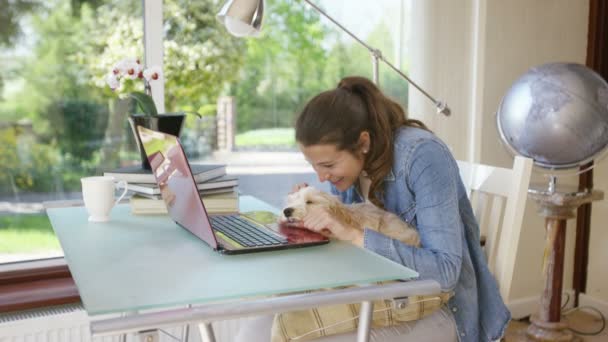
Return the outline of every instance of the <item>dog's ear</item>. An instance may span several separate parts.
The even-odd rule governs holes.
[[[325,203],[327,207],[333,207],[337,206],[342,205],[342,204],[339,199],[335,196],[329,193],[321,191],[318,191],[317,196],[320,199]]]
[[[309,193],[308,200],[316,205],[326,207],[330,212],[334,213],[335,207],[341,203],[338,198],[326,192],[316,189],[315,189]]]

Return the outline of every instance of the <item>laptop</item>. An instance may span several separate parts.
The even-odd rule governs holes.
[[[182,146],[176,136],[148,129],[137,125],[137,131],[169,214],[173,221],[209,245],[213,250],[226,254],[234,254],[313,246],[328,243],[329,239],[322,235],[309,230],[276,224],[266,225],[256,222],[253,218],[237,213],[225,215],[208,215],[192,174],[190,166]]]

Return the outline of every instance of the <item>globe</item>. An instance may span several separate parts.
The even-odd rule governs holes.
[[[557,170],[574,168],[585,164],[606,152],[608,145],[608,84],[594,71],[580,64],[568,63],[549,63],[530,69],[513,84],[502,99],[497,112],[497,124],[501,139],[510,151],[533,159],[535,164],[544,168]]]

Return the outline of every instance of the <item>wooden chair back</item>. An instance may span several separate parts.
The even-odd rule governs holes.
[[[521,232],[533,162],[531,158],[516,156],[511,169],[462,161],[458,161],[460,175],[469,195],[474,212],[479,224],[482,243],[490,269],[498,282],[503,299],[508,300],[515,266],[516,252],[521,236]]]

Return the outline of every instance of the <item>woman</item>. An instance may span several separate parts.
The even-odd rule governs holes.
[[[400,106],[388,98],[369,80],[361,77],[347,77],[340,81],[337,88],[317,95],[304,107],[296,122],[296,139],[302,151],[317,173],[320,181],[331,181],[332,191],[346,203],[368,201],[398,215],[418,230],[422,247],[411,247],[367,228],[362,232],[343,224],[322,208],[308,214],[302,222],[307,228],[334,236],[365,248],[417,271],[423,279],[432,279],[438,281],[443,291],[453,291],[454,295],[442,313],[455,320],[458,339],[462,341],[493,341],[501,337],[511,316],[500,296],[495,280],[489,271],[479,243],[479,229],[460,177],[456,163],[448,148],[418,120],[408,119]],[[422,320],[443,320],[433,315]]]

